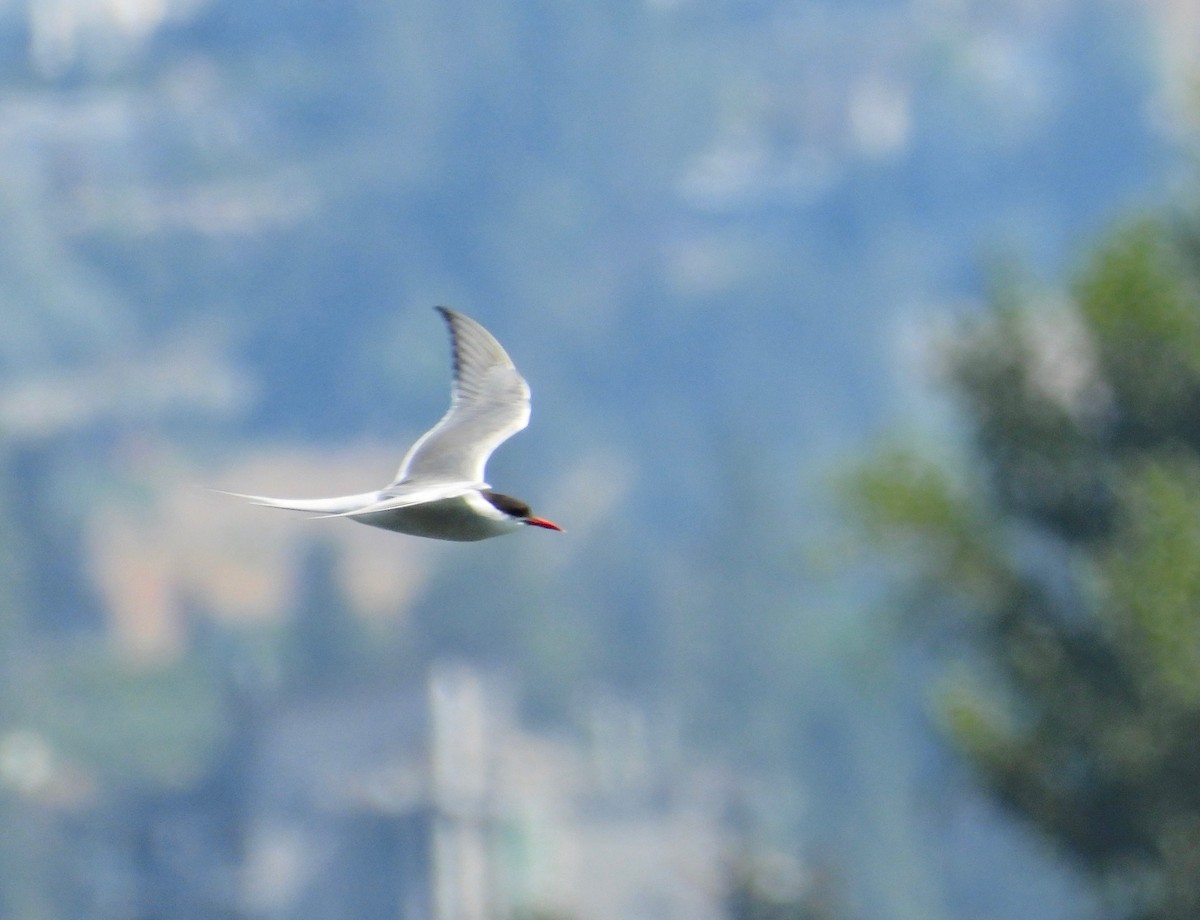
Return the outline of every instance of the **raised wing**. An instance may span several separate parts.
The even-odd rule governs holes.
[[[450,408],[440,421],[417,441],[405,456],[396,477],[395,484],[420,481],[479,484],[484,481],[486,463],[492,452],[504,441],[527,426],[530,415],[530,389],[499,342],[480,324],[462,314],[444,307],[436,307],[450,327],[454,370]]]

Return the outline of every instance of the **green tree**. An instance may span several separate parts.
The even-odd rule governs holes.
[[[1200,263],[1189,257],[1176,226],[1145,220],[1122,228],[1094,254],[1068,296],[1049,303],[1001,290],[991,311],[965,325],[943,351],[946,384],[967,432],[956,456],[934,460],[918,449],[888,447],[867,460],[851,479],[851,504],[890,572],[898,572],[905,602],[950,661],[934,694],[939,721],[989,791],[1087,871],[1112,915],[1140,920],[1189,920],[1200,915]]]

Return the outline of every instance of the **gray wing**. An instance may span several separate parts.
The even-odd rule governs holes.
[[[444,307],[436,307],[450,327],[454,370],[450,408],[439,422],[416,442],[403,459],[395,483],[423,480],[439,482],[483,483],[487,459],[501,443],[527,426],[530,415],[530,389],[499,342],[481,325],[468,317]]]

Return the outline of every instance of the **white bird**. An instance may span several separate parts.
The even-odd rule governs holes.
[[[324,499],[281,499],[233,493],[260,505],[314,513],[322,517],[345,517],[365,524],[407,534],[452,541],[476,541],[512,532],[528,524],[561,532],[559,525],[532,515],[528,503],[494,491],[484,479],[486,463],[495,448],[528,425],[530,414],[530,389],[499,342],[481,324],[449,308],[436,307],[449,325],[453,349],[453,374],[450,408],[437,424],[417,440],[404,457],[393,483],[377,491]]]

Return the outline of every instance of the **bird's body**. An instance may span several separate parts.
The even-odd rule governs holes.
[[[492,506],[480,492],[472,490],[455,497],[426,502],[397,509],[379,511],[362,515],[358,519],[370,525],[402,533],[454,541],[476,541],[505,534],[520,528],[524,522]]]
[[[438,307],[450,328],[453,347],[454,371],[450,408],[440,421],[414,444],[404,458],[393,484],[376,491],[326,499],[280,499],[234,493],[261,505],[307,512],[323,517],[345,517],[368,525],[407,534],[451,541],[476,541],[508,533],[528,524],[557,531],[562,529],[546,519],[534,517],[526,503],[493,491],[484,480],[485,465],[494,449],[529,423],[531,391],[502,347],[480,324],[458,312]]]

